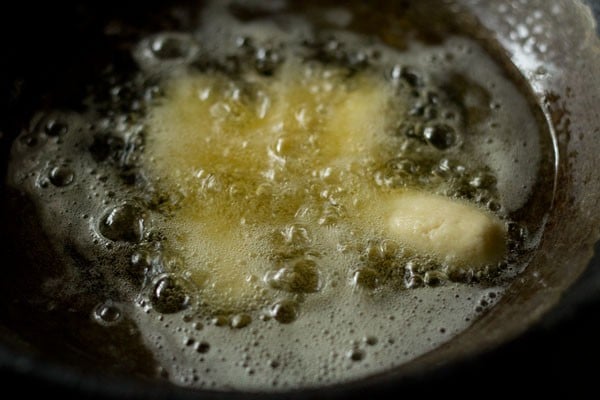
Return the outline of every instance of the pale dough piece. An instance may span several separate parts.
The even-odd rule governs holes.
[[[455,200],[442,196],[407,189],[387,200],[386,208],[388,213],[387,230],[390,235],[420,254],[430,255],[440,262],[460,266],[478,267],[499,262],[506,252],[506,233],[505,224],[495,216],[466,202]]]

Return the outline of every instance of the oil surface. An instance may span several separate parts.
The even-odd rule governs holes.
[[[304,15],[280,3],[263,4],[215,2],[207,4],[200,19],[182,32],[159,32],[141,38],[130,53],[136,64],[134,71],[107,70],[105,89],[91,88],[84,113],[67,110],[40,111],[13,145],[7,184],[31,198],[51,244],[70,269],[44,286],[49,294],[58,298],[76,297],[89,278],[75,265],[83,260],[101,277],[105,299],[88,311],[92,322],[112,329],[125,321],[135,321],[141,338],[160,364],[157,374],[175,383],[197,387],[274,390],[331,384],[367,376],[402,364],[437,347],[462,331],[486,308],[497,302],[510,279],[526,265],[527,249],[534,248],[538,231],[527,232],[514,218],[531,197],[543,159],[540,130],[527,101],[500,66],[472,39],[448,34],[440,43],[426,43],[406,34],[402,47],[386,36],[359,32],[360,8],[327,8]],[[510,252],[500,264],[458,270],[407,249],[381,234],[376,193],[399,193],[412,187],[470,203],[502,219],[508,227]]]

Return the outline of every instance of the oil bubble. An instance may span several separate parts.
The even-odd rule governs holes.
[[[200,322],[196,322],[193,324],[193,328],[198,331],[202,330],[204,327],[204,325]]]
[[[283,300],[274,304],[271,309],[271,314],[274,319],[279,322],[283,324],[287,324],[292,322],[296,320],[298,314],[297,307],[297,302],[290,300]]]
[[[181,279],[169,274],[161,277],[155,282],[153,292],[151,298],[151,303],[155,310],[161,313],[166,314],[176,313],[185,309],[191,304],[190,298],[185,291]]]
[[[49,180],[54,186],[61,187],[70,185],[74,179],[74,173],[69,167],[63,166],[58,166],[53,168],[52,168],[49,174]]]
[[[228,325],[229,321],[227,317],[223,315],[219,315],[212,318],[211,323],[215,326],[220,327]]]
[[[364,341],[367,345],[372,346],[376,345],[378,343],[378,339],[376,337],[372,336],[368,336],[362,339],[364,340]]]
[[[469,183],[472,187],[488,189],[493,187],[496,183],[496,178],[492,174],[484,172],[478,172],[471,177]]]
[[[22,136],[19,138],[19,141],[29,147],[34,147],[38,142],[37,138],[33,135],[31,134],[27,134]]]
[[[202,342],[197,343],[196,347],[196,351],[199,353],[203,354],[207,353],[210,349],[210,344],[204,341],[200,341]]]
[[[143,209],[131,204],[127,203],[109,210],[101,220],[99,226],[99,232],[106,238],[113,241],[134,242],[139,242],[143,238],[145,221]]]
[[[240,329],[245,327],[249,325],[252,321],[252,319],[250,315],[243,313],[245,314],[237,314],[232,317],[230,321],[230,327],[236,329]]]
[[[423,280],[426,285],[431,286],[436,286],[440,284],[447,279],[447,275],[440,271],[428,271],[426,272],[425,272]]]
[[[121,317],[121,312],[119,308],[114,305],[111,301],[107,301],[107,302],[100,304],[94,309],[93,316],[96,321],[102,324],[110,325],[115,323],[119,321]]]
[[[440,150],[445,150],[455,145],[457,140],[455,130],[451,126],[444,124],[436,124],[434,125],[428,126],[424,129],[423,134],[424,137],[430,145]]]
[[[421,275],[417,274],[409,274],[405,279],[405,286],[410,289],[413,288],[417,288],[423,286],[423,278]]]
[[[150,44],[150,48],[153,54],[157,59],[164,60],[168,60],[181,59],[189,57],[192,51],[192,47],[189,39],[186,35],[170,34],[165,34],[154,38]]]
[[[56,137],[61,136],[67,133],[68,131],[68,126],[67,124],[57,120],[50,120],[45,126],[44,130],[47,135],[52,137]]]
[[[170,32],[163,32],[143,40],[139,43],[134,52],[134,56],[139,65],[142,69],[155,71],[158,70],[168,70],[174,66],[193,61],[199,50],[199,46],[190,35],[184,33]]]
[[[394,77],[394,73],[411,87],[416,88],[423,86],[423,81],[421,77],[411,68],[407,67],[402,67],[399,71],[392,69],[392,77]]]
[[[353,275],[352,281],[355,286],[359,286],[368,289],[374,289],[381,285],[381,278],[379,273],[375,269],[368,267],[364,267],[355,271]]]
[[[392,81],[396,83],[397,82],[400,80],[402,72],[402,66],[400,65],[394,65],[391,69],[389,74]]]
[[[256,50],[255,59],[255,66],[257,71],[263,75],[269,76],[273,74],[278,66],[282,62],[282,58],[281,54],[277,51],[271,48],[267,47],[261,47]]]
[[[347,356],[351,361],[356,362],[363,360],[365,356],[365,352],[363,350],[359,349],[353,349],[347,353]]]
[[[266,279],[267,283],[273,288],[289,292],[298,293],[310,293],[318,291],[319,287],[319,275],[316,262],[309,259],[302,259],[288,263],[277,271],[268,273]]]

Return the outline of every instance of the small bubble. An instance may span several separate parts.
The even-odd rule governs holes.
[[[24,144],[30,147],[34,147],[37,143],[38,142],[36,137],[30,134],[26,134],[26,135],[21,136],[19,140]]]
[[[155,57],[162,60],[172,60],[189,57],[191,50],[190,42],[188,38],[180,35],[167,35],[163,36],[159,36],[152,41],[150,48]]]
[[[405,282],[405,286],[410,289],[415,288],[417,288],[423,286],[423,278],[421,275],[417,274],[410,274],[406,277]]]
[[[40,178],[37,183],[38,184],[40,188],[47,188],[49,185],[49,180],[45,177],[40,177]]]
[[[502,105],[498,102],[491,102],[490,104],[490,108],[493,110],[498,110],[502,108]]]
[[[196,350],[197,352],[203,354],[207,353],[210,349],[210,344],[204,341],[197,343]]]
[[[163,379],[168,379],[169,375],[168,371],[164,368],[165,367],[160,366],[157,368],[157,372],[159,376]]]
[[[101,304],[96,307],[93,315],[96,321],[106,324],[113,324],[117,322],[121,317],[121,310],[109,301],[106,302]]]
[[[220,327],[228,325],[229,321],[229,320],[226,316],[222,315],[220,315],[213,318],[212,317],[211,323],[216,326]]]
[[[204,327],[204,325],[200,322],[196,322],[193,324],[193,328],[198,331],[202,330]]]
[[[365,355],[364,351],[360,349],[353,349],[347,353],[348,358],[353,361],[356,362],[360,361],[364,359]]]
[[[252,39],[246,36],[239,36],[235,38],[235,43],[238,48],[248,48],[252,46]]]
[[[68,131],[68,125],[59,121],[55,120],[50,120],[46,125],[44,130],[47,135],[49,136],[56,137],[61,136],[67,133]]]
[[[267,76],[271,76],[275,71],[278,65],[283,61],[280,53],[273,49],[266,47],[261,47],[256,50],[255,59],[255,66],[257,71],[262,74]]]
[[[423,134],[428,143],[434,147],[440,150],[445,150],[451,147],[456,144],[456,135],[454,129],[448,125],[444,124],[436,124],[427,127],[423,130]]]
[[[58,166],[51,169],[49,175],[49,179],[51,183],[55,186],[60,187],[67,186],[73,182],[74,178],[74,174],[72,170],[68,167],[64,166]]]
[[[355,52],[351,53],[348,56],[348,61],[350,66],[354,69],[358,69],[363,68],[369,65],[370,60],[369,59],[369,55],[364,52],[360,51]]]
[[[404,67],[406,68],[402,68],[400,74],[400,78],[410,85],[408,86],[414,87],[412,88],[420,87],[423,85],[423,81],[421,79],[414,71],[409,68]]]
[[[446,274],[440,271],[427,271],[424,276],[423,280],[426,285],[431,286],[436,286],[440,284],[447,279],[447,278]]]
[[[99,226],[99,230],[102,235],[108,239],[114,241],[138,242],[143,238],[144,226],[144,213],[139,207],[129,204],[126,204],[116,207],[108,211],[102,219]]]
[[[376,345],[378,343],[378,339],[376,337],[372,336],[368,336],[362,339],[364,340],[364,341],[367,345],[372,346]]]
[[[148,102],[150,102],[158,98],[163,95],[163,91],[162,90],[159,86],[153,85],[154,86],[150,86],[145,90],[144,95],[144,100]]]
[[[311,240],[310,235],[308,231],[304,226],[297,224],[294,224],[287,226],[279,232],[280,238],[286,245],[290,245],[296,247],[302,248],[310,244]]]
[[[496,183],[496,178],[492,174],[485,172],[477,172],[470,180],[468,184],[475,188],[489,189],[493,187]]]
[[[402,66],[400,65],[395,65],[391,68],[390,73],[390,78],[395,82],[400,80],[402,71]]]
[[[456,119],[457,117],[455,112],[451,111],[446,111],[445,113],[444,111],[443,117],[447,120],[452,121]]]
[[[375,269],[368,267],[363,267],[354,272],[352,281],[354,285],[362,287],[368,289],[374,289],[378,287],[381,283],[381,279],[379,273]]]
[[[319,287],[319,275],[316,263],[312,260],[308,259],[302,259],[286,263],[285,266],[276,271],[272,271],[268,273],[265,279],[270,286],[276,289],[294,293],[310,293],[318,291]]]
[[[246,314],[237,314],[232,317],[230,321],[230,326],[235,329],[239,329],[243,328],[247,326],[251,323],[252,319],[250,315]]]
[[[486,205],[489,210],[493,212],[497,212],[498,211],[502,208],[501,204],[493,200],[490,200]]]
[[[274,319],[283,324],[287,324],[292,322],[296,320],[298,312],[297,311],[297,303],[291,300],[283,300],[276,303],[271,309],[271,314]]]
[[[184,310],[190,305],[190,297],[185,293],[180,280],[171,275],[167,275],[162,277],[156,281],[152,295],[151,302],[154,308],[159,312],[165,314],[175,313]]]

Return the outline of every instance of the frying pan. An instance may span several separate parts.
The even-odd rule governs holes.
[[[556,155],[551,207],[540,247],[526,271],[515,280],[501,302],[452,341],[402,367],[354,382],[323,388],[285,393],[288,398],[349,398],[382,395],[431,394],[436,393],[513,394],[517,387],[538,394],[569,394],[594,387],[594,366],[600,354],[600,323],[595,323],[600,307],[600,257],[593,257],[595,243],[600,236],[600,213],[596,212],[600,195],[600,177],[595,165],[600,148],[600,114],[594,110],[600,99],[600,47],[596,24],[600,3],[595,1],[514,1],[494,2],[468,0],[453,2],[440,1],[449,9],[458,7],[470,16],[460,22],[501,58],[530,89],[530,96],[548,127],[549,140]],[[95,398],[269,398],[277,395],[190,391],[148,378],[154,359],[145,349],[121,349],[108,339],[97,346],[113,346],[111,359],[93,358],[94,351],[82,352],[76,340],[97,333],[81,330],[65,316],[26,307],[15,299],[36,288],[35,269],[22,252],[46,256],[43,239],[34,223],[27,227],[31,237],[13,237],[6,228],[15,219],[4,214],[1,228],[2,282],[0,289],[0,361],[2,388],[15,390],[22,395],[38,393]],[[43,93],[55,93],[53,101],[75,109],[79,105],[68,103],[107,58],[115,57],[105,22],[116,17],[150,31],[176,28],[177,18],[163,15],[164,5],[157,1],[143,2],[116,1],[33,4],[25,1],[4,6],[1,15],[2,51],[0,85],[0,158],[4,177],[10,144],[34,110],[49,101]],[[20,199],[24,213],[35,213],[24,199]],[[8,322],[20,314],[18,327]],[[17,284],[27,278],[32,280],[29,285]],[[122,329],[136,330],[131,325]]]

